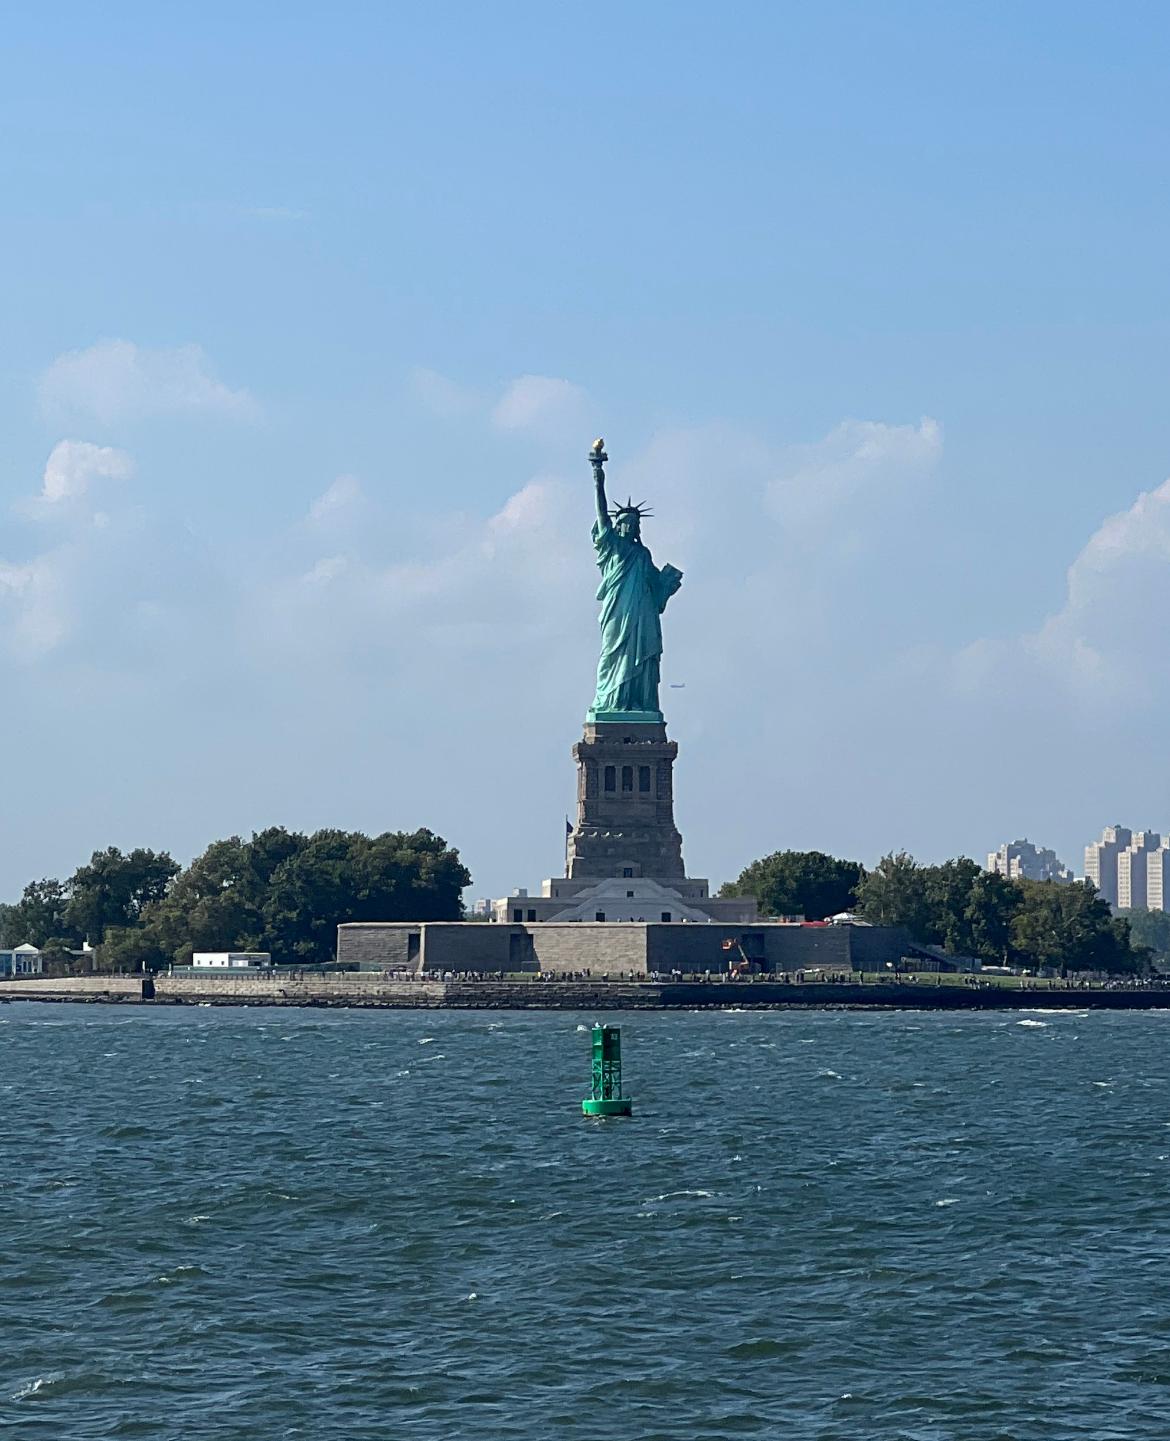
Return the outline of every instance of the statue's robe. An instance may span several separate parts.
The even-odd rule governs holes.
[[[622,535],[613,527],[594,522],[592,537],[602,578],[596,597],[601,604],[600,622],[602,637],[594,711],[658,712],[662,636],[660,616],[681,582],[681,573],[671,565],[658,570],[643,542]]]

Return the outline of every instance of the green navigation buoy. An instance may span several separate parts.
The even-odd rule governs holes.
[[[622,1094],[620,1027],[597,1024],[592,1027],[592,1085],[590,1097],[582,1100],[582,1112],[588,1116],[632,1115],[632,1099]]]

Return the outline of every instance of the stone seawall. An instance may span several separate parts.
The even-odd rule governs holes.
[[[0,982],[0,1003],[9,999],[203,1005],[320,1006],[328,1007],[611,1010],[616,1009],[778,1008],[885,1008],[946,1010],[1059,1009],[1170,1009],[1170,987],[1100,989],[1031,989],[995,986],[973,987],[924,983],[837,984],[752,982],[666,983],[550,980],[475,981],[389,980],[372,973],[279,973],[269,976],[156,976],[144,989],[142,976],[35,978]]]
[[[143,994],[143,978],[139,976],[117,975],[90,975],[92,976],[50,977],[35,976],[22,979],[0,980],[0,1000],[19,999],[141,1001]]]

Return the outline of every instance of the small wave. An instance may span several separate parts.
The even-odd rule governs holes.
[[[465,1299],[469,1302],[474,1301],[478,1299],[478,1293],[472,1290]]]
[[[737,1343],[726,1349],[725,1355],[736,1360],[753,1360],[778,1358],[802,1349],[806,1344],[803,1338],[797,1339],[779,1340],[763,1337]]]
[[[703,1189],[684,1189],[661,1194],[655,1197],[648,1198],[640,1204],[648,1205],[681,1198],[711,1198],[714,1193]]]
[[[1048,1023],[1044,1021],[1039,1021],[1026,1018],[1017,1022],[1017,1026],[1033,1028],[1046,1028]]]
[[[424,1037],[419,1040],[418,1044],[423,1045],[434,1043],[435,1037]]]
[[[36,1378],[31,1382],[12,1394],[11,1400],[16,1401],[23,1400],[41,1393],[63,1379],[63,1373],[57,1372]]]
[[[211,1219],[210,1214],[194,1214],[184,1219],[183,1224],[191,1226],[203,1223]]]
[[[1101,1081],[1097,1080],[1092,1082],[1093,1086],[1101,1088],[1112,1088],[1114,1084],[1112,1081]]]
[[[934,1202],[936,1207],[947,1207],[959,1203],[959,1198],[953,1197],[946,1197]]]
[[[174,1268],[171,1272],[160,1275],[155,1278],[157,1284],[170,1284],[193,1277],[203,1277],[207,1274],[199,1265],[181,1265]]]
[[[834,1070],[830,1069],[822,1069],[817,1072],[818,1077],[840,1079],[841,1075]]]
[[[583,1024],[578,1024],[575,1029],[577,1033],[585,1033],[589,1032],[591,1028]]]

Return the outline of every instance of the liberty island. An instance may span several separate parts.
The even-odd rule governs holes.
[[[668,737],[661,702],[663,618],[684,577],[674,564],[656,565],[641,531],[651,512],[641,503],[608,504],[605,441],[598,439],[589,451],[595,513],[589,537],[598,569],[599,649],[594,689],[581,738],[571,748],[577,779],[576,819],[566,827],[564,873],[545,880],[538,895],[520,889],[494,902],[489,924],[458,920],[457,901],[447,911],[419,908],[416,919],[351,919],[335,911],[336,968],[246,965],[232,973],[200,974],[198,965],[172,967],[166,974],[80,975],[0,983],[0,1000],[13,993],[29,998],[238,1004],[478,1007],[552,1006],[591,1009],[733,1005],[895,1005],[951,1009],[1029,1005],[1128,1008],[1170,1005],[1169,988],[1010,988],[958,973],[950,985],[906,983],[900,970],[968,972],[977,962],[921,944],[901,925],[760,916],[752,893],[711,896],[708,881],[688,874],[674,814],[674,769],[679,744]],[[752,985],[710,985],[711,981],[750,980]]]
[[[75,974],[0,983],[0,997],[174,1003],[474,1007],[702,1007],[716,1005],[877,1006],[958,1009],[1027,1005],[1132,1008],[1170,1005],[1168,987],[1004,986],[971,974],[981,962],[925,944],[897,921],[846,914],[823,920],[759,915],[753,884],[712,896],[707,880],[688,875],[674,813],[674,767],[679,745],[668,737],[661,702],[663,615],[683,580],[678,566],[657,566],[641,532],[649,509],[631,498],[611,508],[607,498],[604,440],[589,449],[595,514],[590,537],[597,567],[600,645],[592,703],[587,707],[582,738],[571,748],[577,774],[576,820],[566,826],[564,874],[545,880],[538,895],[519,889],[493,903],[490,924],[461,921],[457,888],[447,902],[414,889],[397,910],[335,908],[322,919],[336,934],[336,965],[271,964],[270,954],[251,947],[134,974]],[[432,832],[409,835],[341,838],[354,865],[369,866],[372,846],[392,845],[397,868],[404,846],[432,860],[428,873],[450,888],[469,883],[469,875]],[[277,830],[252,837],[253,861],[237,838],[226,851],[250,875],[253,863],[316,843]],[[899,972],[950,972],[951,985],[916,974],[907,983]],[[332,864],[337,860],[338,835],[325,836]],[[216,875],[221,878],[225,852],[214,846]],[[751,986],[706,983],[750,979]],[[120,852],[93,858],[113,865]]]

